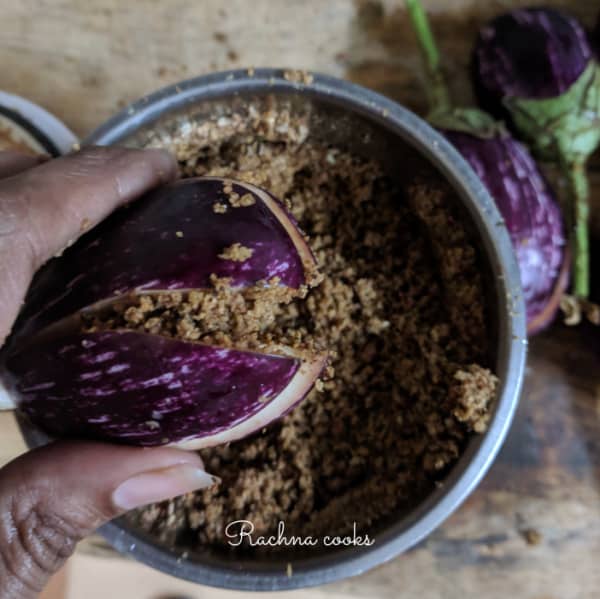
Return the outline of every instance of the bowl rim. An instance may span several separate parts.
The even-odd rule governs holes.
[[[192,562],[178,550],[163,547],[148,536],[117,520],[103,526],[99,531],[116,549],[166,573],[199,583],[223,588],[243,590],[283,590],[318,585],[360,574],[395,557],[421,541],[457,509],[484,476],[503,443],[516,409],[522,385],[527,345],[525,310],[517,264],[504,222],[483,184],[467,163],[445,138],[417,115],[388,98],[355,84],[326,75],[312,73],[310,84],[286,80],[287,71],[282,69],[230,70],[201,76],[168,86],[138,100],[105,122],[84,140],[85,145],[108,145],[116,143],[162,115],[196,102],[247,93],[302,94],[352,110],[392,131],[426,158],[449,182],[462,199],[479,233],[497,282],[496,294],[498,318],[498,355],[501,390],[487,431],[476,444],[470,444],[450,473],[442,488],[436,490],[404,518],[387,527],[371,547],[350,548],[293,562],[293,575],[289,576],[285,569],[264,567],[259,571],[249,571],[244,560],[231,560],[226,564]]]

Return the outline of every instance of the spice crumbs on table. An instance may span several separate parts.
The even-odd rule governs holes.
[[[301,83],[306,85],[310,85],[314,80],[314,78],[312,74],[305,70],[285,70],[283,74],[284,79],[291,82],[296,83]]]
[[[526,543],[531,546],[537,546],[542,542],[543,538],[542,534],[537,530],[532,528],[528,528],[520,531],[521,536],[525,539]]]

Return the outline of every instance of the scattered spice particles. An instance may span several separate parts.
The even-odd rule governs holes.
[[[213,546],[235,552],[290,551],[286,548],[230,547],[224,531],[228,522],[251,520],[255,535],[275,535],[279,521],[285,521],[286,535],[351,535],[354,523],[365,533],[387,516],[412,507],[442,482],[473,434],[484,431],[499,381],[489,369],[488,329],[482,280],[476,250],[452,201],[453,191],[431,176],[400,187],[386,176],[378,163],[357,157],[346,150],[312,140],[309,117],[267,104],[267,108],[249,105],[243,113],[225,113],[151,142],[175,152],[184,177],[215,176],[244,181],[268,190],[286,204],[308,237],[323,276],[321,282],[304,296],[278,301],[236,296],[225,301],[235,315],[222,317],[218,308],[202,309],[212,301],[209,297],[190,297],[180,305],[196,303],[191,327],[185,317],[187,307],[160,309],[180,315],[168,325],[172,331],[181,326],[194,336],[235,335],[238,320],[255,320],[244,326],[251,346],[268,338],[328,349],[332,364],[321,382],[293,412],[248,438],[200,452],[208,471],[220,475],[223,484],[136,511],[127,517],[165,543],[175,545],[185,539],[185,548]],[[137,326],[149,326],[156,304],[151,305]],[[134,309],[127,318],[140,318]]]
[[[564,316],[563,322],[569,326],[576,326],[580,324],[584,317],[591,323],[597,326],[600,326],[600,306],[588,301],[565,293],[561,298],[560,303],[560,308]]]
[[[542,534],[538,530],[531,528],[520,531],[520,533],[525,540],[528,545],[533,546],[537,546],[542,542],[543,538]]]
[[[584,306],[584,310],[587,318],[589,322],[597,326],[600,326],[600,305],[596,304],[592,304],[591,302],[586,302]]]
[[[284,78],[288,81],[295,83],[300,83],[306,85],[310,85],[315,80],[312,74],[305,70],[286,70],[283,74]]]
[[[233,190],[233,181],[225,181],[223,187],[223,191],[226,196],[229,203],[233,208],[238,208],[250,206],[255,204],[255,199],[253,195],[249,193],[246,193],[241,196]],[[227,126],[227,122],[226,124],[222,126]]]
[[[246,247],[237,242],[232,245],[226,248],[217,256],[224,260],[228,260],[238,262],[243,262],[251,258],[254,252],[254,249]]]
[[[229,202],[233,208],[247,207],[255,204],[255,198],[251,193],[246,193],[240,197],[236,193],[234,198],[233,194],[229,196]]]

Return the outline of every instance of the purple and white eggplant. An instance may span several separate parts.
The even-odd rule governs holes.
[[[547,182],[543,177],[527,148],[507,134],[498,133],[487,138],[454,130],[445,130],[444,134],[463,156],[480,178],[494,199],[505,221],[517,258],[527,313],[528,331],[532,335],[547,327],[555,317],[561,298],[569,283],[569,264],[565,256],[566,243],[560,209]]]
[[[527,142],[535,153],[544,160],[554,161],[561,167],[569,185],[570,207],[567,216],[572,246],[574,294],[583,301],[588,297],[590,276],[588,226],[589,213],[588,200],[589,192],[586,174],[586,161],[600,143],[600,67],[595,59],[586,32],[576,19],[564,13],[548,8],[526,8],[515,10],[497,17],[481,28],[474,51],[473,70],[475,86],[485,108],[497,114],[505,114],[513,127]]]
[[[21,408],[31,419],[53,435],[100,439],[142,445],[158,445],[172,443],[184,448],[196,449],[235,440],[259,430],[288,411],[307,394],[324,366],[319,356],[312,363],[292,357],[249,352],[195,343],[130,331],[104,331],[92,333],[72,333],[41,341],[12,356],[7,365],[17,382],[17,388],[22,398]]]
[[[211,274],[230,278],[232,286],[244,287],[277,277],[281,285],[296,289],[307,283],[306,276],[316,268],[312,253],[293,219],[279,201],[265,191],[249,184],[208,177],[183,180],[158,189],[124,210],[118,211],[88,234],[61,258],[50,263],[36,278],[30,290],[20,320],[20,335],[30,334],[79,310],[86,309],[111,301],[132,291],[171,291],[209,288]],[[251,257],[243,262],[220,259],[221,251],[236,242],[253,251]],[[233,209],[228,200],[232,192],[241,197],[248,193],[256,200],[250,205]],[[216,206],[225,206],[225,213],[218,212]]]
[[[211,275],[228,278],[232,287],[275,284],[298,290],[309,283],[316,269],[314,258],[301,232],[282,204],[266,192],[249,184],[214,178],[186,179],[164,187],[111,216],[37,275],[4,357],[3,376],[11,391],[2,401],[14,400],[33,422],[55,436],[88,438],[140,445],[172,445],[195,450],[247,436],[288,412],[307,395],[325,366],[327,357],[324,353],[306,354],[287,347],[277,351],[258,351],[166,337],[137,330],[83,330],[79,316],[111,305],[127,296],[152,292],[203,290],[209,288]],[[223,249],[237,243],[252,250],[250,258],[240,261],[222,259]],[[236,208],[228,201],[232,195],[247,200]]]
[[[482,181],[495,201],[507,227],[517,257],[527,312],[528,332],[534,334],[550,324],[558,311],[560,300],[569,282],[569,262],[566,256],[564,228],[561,213],[553,192],[526,147],[514,139],[501,123],[476,108],[453,108],[441,71],[439,55],[426,15],[418,0],[406,0],[407,7],[425,59],[429,77],[428,91],[431,108],[428,120],[446,136],[467,161]]]

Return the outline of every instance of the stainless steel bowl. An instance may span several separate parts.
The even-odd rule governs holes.
[[[207,549],[195,552],[165,546],[121,518],[103,527],[100,531],[116,549],[166,573],[206,585],[244,590],[281,590],[321,584],[362,573],[395,557],[414,545],[434,530],[464,501],[485,474],[504,440],[516,407],[521,387],[526,353],[526,323],[518,271],[508,235],[493,201],[469,166],[444,138],[416,115],[388,99],[351,83],[320,75],[307,85],[286,81],[281,70],[259,69],[251,76],[244,70],[199,77],[171,86],[139,100],[102,125],[85,140],[87,144],[143,146],[158,133],[171,131],[190,119],[194,120],[272,97],[272,102],[311,113],[311,131],[318,137],[346,147],[355,153],[380,159],[391,176],[399,177],[425,164],[447,180],[454,189],[465,218],[479,242],[481,261],[489,297],[496,371],[502,383],[487,433],[473,438],[443,485],[408,513],[404,512],[373,531],[365,531],[376,539],[371,547],[355,547],[316,551],[308,556],[258,557],[254,559],[239,559]],[[37,431],[24,427],[24,435],[32,447],[47,440]],[[289,561],[293,563],[293,576],[287,574]]]

